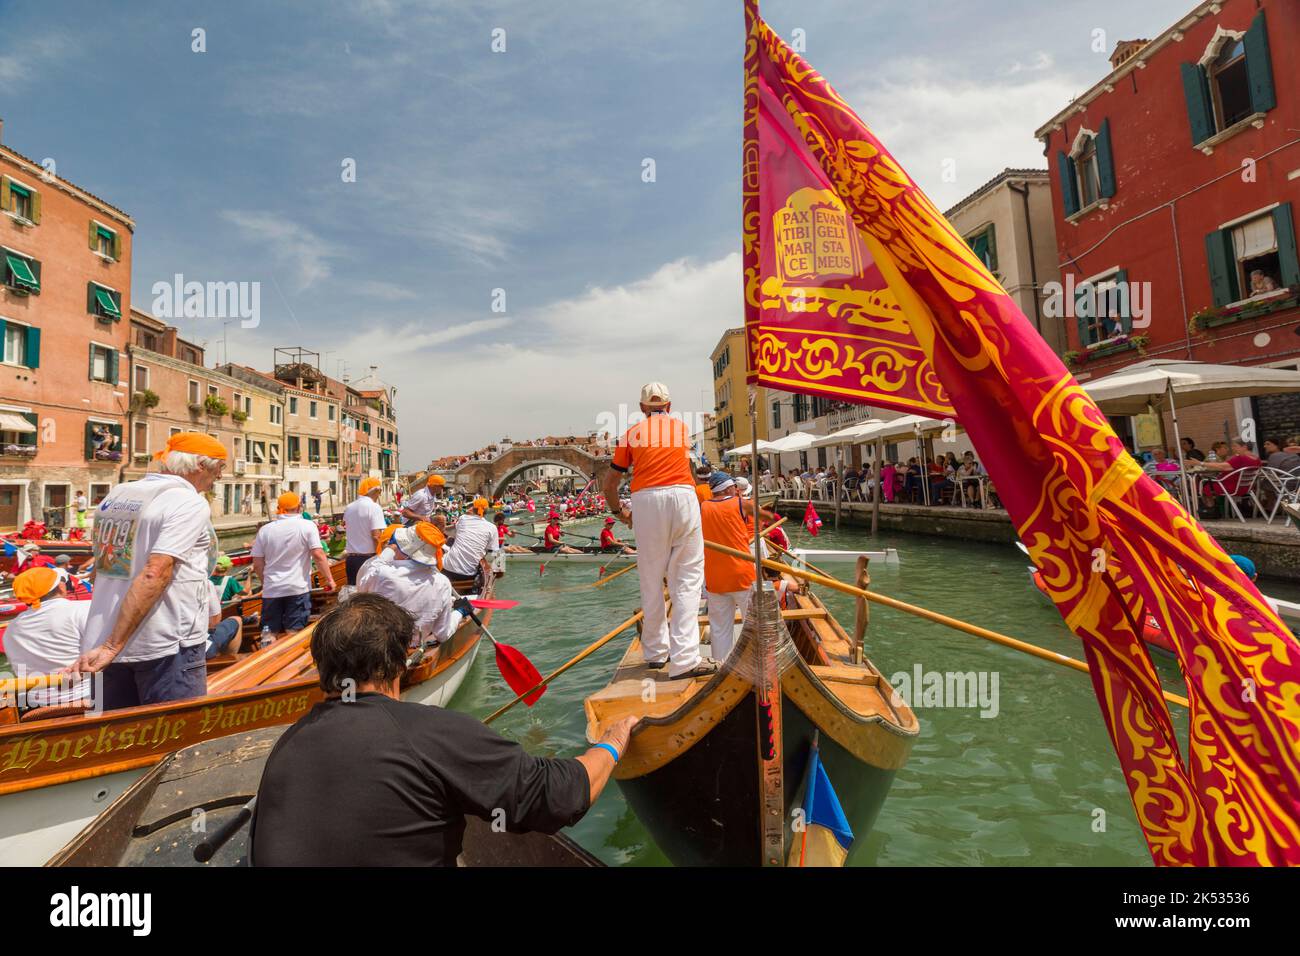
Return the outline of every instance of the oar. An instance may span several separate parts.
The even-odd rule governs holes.
[[[552,673],[541,679],[537,684],[485,718],[484,723],[488,725],[534,691],[545,688],[552,681],[630,627],[634,625],[644,617],[644,611],[637,611],[635,614],[610,631]]]
[[[254,796],[251,800],[240,808],[236,815],[226,822],[213,834],[197,844],[194,848],[193,855],[194,860],[199,863],[207,863],[252,817],[258,797]]]
[[[494,607],[496,602],[463,599],[457,603],[460,609],[469,616],[494,645],[496,664],[502,676],[513,691],[524,696],[526,705],[531,707],[546,691],[540,672],[524,654],[516,648],[497,641],[475,612],[474,607]],[[510,606],[517,606],[518,602],[502,602]]]
[[[923,618],[998,644],[1089,674],[1090,670],[1085,662],[957,619],[886,596],[849,585],[824,575],[765,559],[762,563],[764,567],[784,572],[817,584]],[[706,540],[704,546],[737,557],[752,561],[752,554]],[[1164,690],[1164,699],[1185,707],[1189,706],[1187,699]]]
[[[569,531],[562,530],[561,533],[567,536],[576,537],[595,542],[599,542],[598,538]]]
[[[636,568],[637,564],[634,562],[627,566],[604,577],[591,584],[591,586],[602,586],[612,580],[627,572]]]

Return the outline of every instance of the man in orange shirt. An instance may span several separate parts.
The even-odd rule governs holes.
[[[743,619],[747,612],[755,579],[755,566],[752,558],[743,559],[706,549],[704,561],[705,586],[707,597],[711,652],[714,659],[724,661],[731,652],[734,641],[734,618],[738,609]],[[752,554],[754,527],[755,503],[739,496],[739,487],[728,474],[715,470],[710,477],[712,498],[700,504],[704,539]],[[764,521],[776,518],[772,512],[760,508]]]
[[[687,425],[669,415],[670,399],[667,387],[655,381],[642,388],[640,406],[646,418],[627,430],[614,451],[612,465],[602,484],[608,508],[630,527],[636,522],[637,560],[644,617],[641,638],[645,660],[652,670],[667,667],[669,678],[706,675],[717,670],[717,661],[701,659],[698,614],[704,578],[704,552],[699,503],[689,453],[692,443]],[[631,510],[622,507],[617,493],[624,474],[631,472]],[[669,621],[662,589],[666,577],[673,612]]]

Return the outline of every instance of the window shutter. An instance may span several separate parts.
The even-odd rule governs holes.
[[[1074,309],[1076,317],[1078,339],[1081,348],[1085,348],[1091,344],[1089,334],[1089,324],[1093,311],[1091,304],[1081,306],[1081,302],[1092,293],[1093,286],[1089,283],[1083,283],[1075,287],[1075,298]]]
[[[1072,216],[1080,210],[1077,186],[1074,174],[1074,164],[1070,157],[1063,151],[1058,151],[1058,172],[1061,185],[1064,213],[1066,217]]]
[[[118,385],[118,354],[117,350],[107,349],[107,381],[114,385]]]
[[[96,314],[95,291],[95,285],[92,281],[87,283],[87,312],[91,314]]]
[[[1214,302],[1215,306],[1224,306],[1236,300],[1235,259],[1230,230],[1219,230],[1206,235],[1207,258]]]
[[[90,250],[95,251],[98,245],[98,227],[92,219],[89,223],[88,242]]]
[[[111,254],[114,259],[120,261],[121,259],[122,238],[120,232],[114,232],[111,247]]]
[[[1257,113],[1273,109],[1276,105],[1276,97],[1272,74],[1265,15],[1261,9],[1254,19],[1244,38],[1247,71],[1250,89],[1252,107]]]
[[[1193,145],[1197,145],[1212,135],[1215,130],[1210,101],[1207,78],[1204,70],[1197,63],[1182,63],[1181,68],[1185,98],[1189,117]]]
[[[41,284],[41,264],[39,260],[32,259],[27,261],[37,284],[36,294],[39,294],[39,288]]]
[[[41,329],[34,327],[27,327],[25,335],[25,355],[24,364],[33,369],[39,368]]]
[[[39,444],[38,439],[39,429],[39,419],[37,413],[20,413],[32,426],[38,429],[38,431],[31,434],[30,445],[35,445]]]
[[[96,346],[92,343],[89,347],[89,355],[88,378],[93,381],[94,379],[94,359]]]
[[[86,460],[93,460],[94,445],[93,443],[92,422],[86,421],[84,428],[84,454]]]
[[[1122,324],[1123,334],[1128,335],[1132,332],[1132,310],[1126,270],[1121,269],[1116,273],[1114,282],[1124,291],[1118,293],[1117,301],[1122,305]]]
[[[1116,182],[1113,159],[1109,118],[1102,122],[1101,129],[1095,139],[1099,178],[1099,193],[1102,198],[1114,197],[1116,190]]]
[[[0,209],[7,211],[11,209],[11,202],[10,181],[8,176],[0,177]]]
[[[30,196],[31,220],[33,224],[39,224],[41,220],[41,197],[39,192],[32,190]]]
[[[1300,257],[1297,253],[1297,239],[1291,203],[1283,203],[1274,209],[1272,214],[1278,249],[1281,285],[1286,286],[1300,285]]]

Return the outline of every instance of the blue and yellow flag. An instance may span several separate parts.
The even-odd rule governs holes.
[[[854,835],[820,757],[819,749],[815,744],[810,755],[802,790],[802,798],[798,803],[803,812],[803,832],[795,832],[791,845],[787,865],[797,867],[840,867],[844,866]]]

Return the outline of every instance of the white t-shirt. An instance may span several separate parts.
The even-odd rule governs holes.
[[[446,641],[453,635],[461,621],[461,614],[451,608],[457,597],[448,579],[434,568],[407,559],[398,559],[391,549],[387,549],[364,563],[358,571],[356,589],[357,593],[373,593],[387,598],[405,609],[415,619],[417,635],[421,643]]]
[[[299,513],[281,515],[258,530],[251,548],[251,557],[264,559],[263,596],[270,598],[307,594],[311,589],[310,576],[313,550],[323,549],[318,529],[313,522],[302,518]]]
[[[75,601],[63,598],[43,601],[41,607],[23,612],[10,623],[4,632],[5,654],[17,677],[52,673],[76,662],[81,652],[83,637],[91,606],[90,601]],[[55,686],[29,690],[25,696],[31,706],[42,706],[68,704],[84,698],[90,691],[90,680],[84,679],[71,686]]]
[[[222,612],[222,605],[220,597],[220,591],[215,584],[209,581],[210,592],[208,603],[208,616],[209,620],[214,616],[219,616]]]
[[[418,490],[404,499],[402,507],[422,517],[427,518],[433,513],[436,498],[429,488],[425,487]]]
[[[458,518],[454,527],[454,541],[444,556],[443,569],[461,575],[470,575],[474,574],[480,561],[488,552],[497,550],[499,537],[494,524],[475,514],[466,514]]]
[[[375,551],[375,543],[371,532],[382,531],[387,525],[381,506],[367,495],[362,495],[346,507],[343,515],[346,531],[346,553],[374,555]]]
[[[94,523],[94,554],[95,586],[83,642],[83,652],[101,644],[108,638],[131,583],[141,574],[150,555],[167,554],[175,559],[172,580],[156,606],[141,622],[115,661],[126,663],[159,659],[207,640],[208,577],[214,570],[218,549],[207,500],[183,477],[153,472],[138,480],[117,486],[98,506]]]

